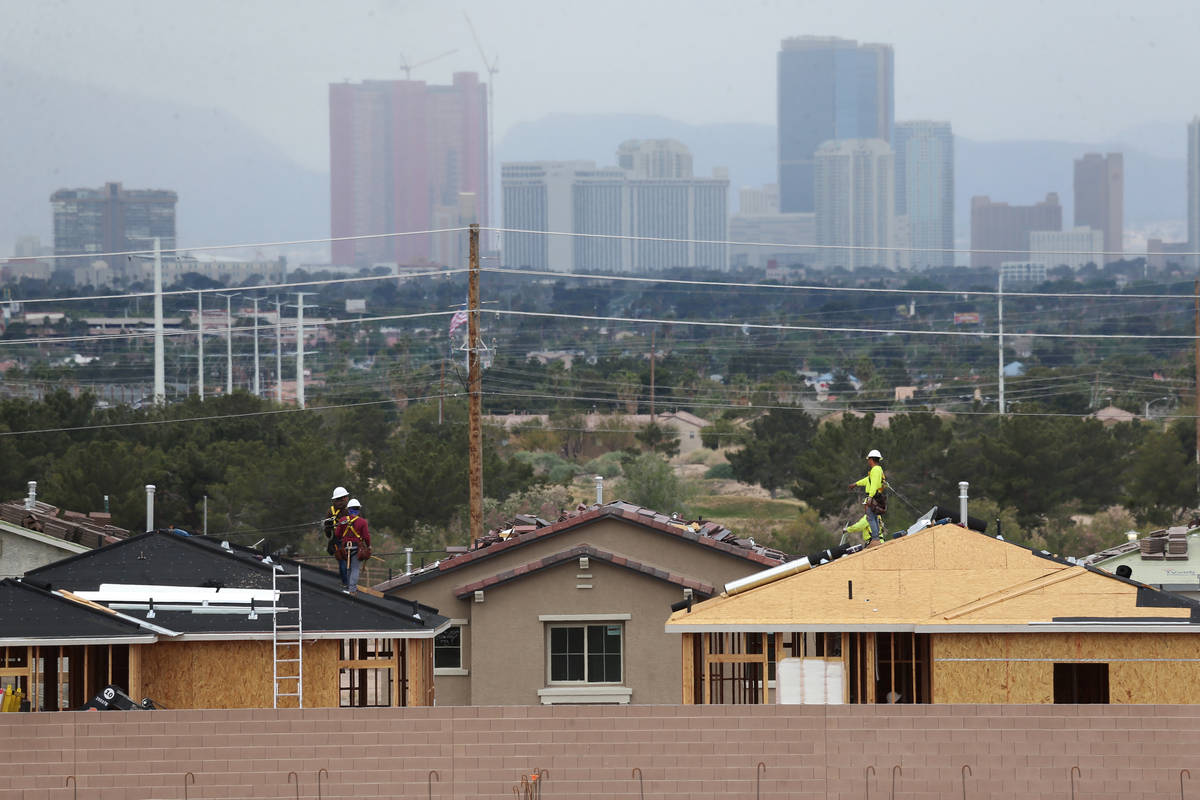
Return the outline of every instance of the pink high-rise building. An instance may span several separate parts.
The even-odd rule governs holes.
[[[422,81],[399,80],[330,84],[331,230],[334,238],[426,230],[476,222],[487,225],[488,190],[486,86],[475,73],[454,73],[452,85],[429,85]],[[384,237],[333,242],[332,259],[337,264],[397,263],[401,265],[446,264],[457,257],[459,234]]]

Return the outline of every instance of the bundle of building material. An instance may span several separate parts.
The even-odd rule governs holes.
[[[781,704],[842,704],[844,700],[844,663],[839,659],[813,658],[784,658],[778,662],[776,674],[776,703]]]

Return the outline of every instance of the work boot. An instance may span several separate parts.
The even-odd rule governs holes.
[[[882,540],[875,538],[877,539],[872,539],[866,544],[864,549],[870,549],[882,545]]]

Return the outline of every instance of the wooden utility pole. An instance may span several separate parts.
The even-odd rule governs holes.
[[[480,306],[479,289],[479,226],[477,222],[470,225],[469,238],[468,334],[469,460],[469,487],[470,543],[482,536],[483,513],[481,403],[481,374],[479,354],[479,310]]]

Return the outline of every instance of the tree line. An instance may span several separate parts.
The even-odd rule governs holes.
[[[934,505],[958,509],[958,481],[969,481],[973,514],[1001,521],[1005,537],[1051,546],[1063,554],[1084,555],[1117,542],[1109,530],[1102,541],[1080,534],[1079,517],[1124,509],[1130,520],[1144,527],[1164,526],[1183,519],[1197,504],[1197,476],[1194,421],[1185,418],[1164,426],[1135,421],[1107,426],[1092,418],[1037,415],[998,417],[994,414],[942,415],[924,412],[892,415],[886,427],[877,427],[874,414],[843,414],[840,419],[820,424],[803,410],[774,410],[741,428],[723,419],[704,431],[705,445],[720,446],[723,433],[741,446],[728,455],[735,477],[777,493],[786,490],[832,522],[856,516],[860,498],[845,485],[866,472],[865,454],[874,447],[883,451],[886,475],[892,490],[887,518],[890,529],[905,527]]]

